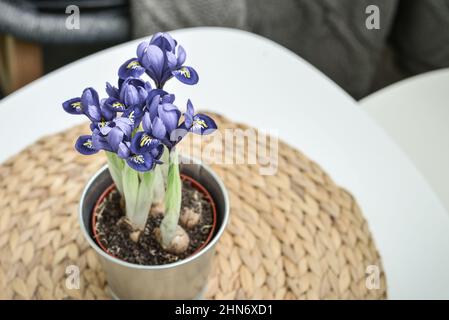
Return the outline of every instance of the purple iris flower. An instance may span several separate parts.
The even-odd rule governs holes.
[[[100,102],[98,94],[93,88],[86,88],[83,92],[81,97],[69,99],[63,103],[63,107],[66,112],[73,114],[83,114],[87,116],[91,121],[91,129],[94,130],[94,128],[99,128],[105,125],[116,117],[116,112],[110,110],[104,105],[104,101]]]
[[[94,129],[92,133],[92,143],[94,148],[98,150],[106,150],[104,151],[114,152],[114,151],[108,142],[106,137],[102,135],[99,129]]]
[[[170,151],[190,132],[202,135],[211,133],[217,129],[216,123],[209,116],[200,113],[196,114],[192,104],[189,99],[183,121],[180,125],[181,111],[174,105],[175,97],[162,89],[166,81],[174,77],[184,83],[192,85],[197,83],[199,78],[195,70],[191,67],[184,65],[186,58],[186,51],[167,33],[157,33],[148,41],[142,42],[137,49],[137,57],[125,61],[118,70],[119,79],[116,87],[106,82],[107,99],[100,100],[97,92],[92,88],[85,89],[80,97],[69,99],[62,104],[64,110],[71,114],[85,114],[91,122],[91,135],[82,135],[76,140],[75,148],[82,154],[90,155],[102,150],[114,153],[126,161],[131,168],[138,171],[148,171],[153,169],[156,164],[162,163],[160,159],[166,146]],[[155,82],[155,88],[140,78],[144,72]]]
[[[154,159],[150,153],[146,153],[142,154],[133,154],[129,156],[126,160],[127,164],[133,169],[137,171],[144,172],[148,171],[153,169],[156,164],[155,160]]]
[[[164,150],[164,145],[160,141],[160,140],[154,137],[151,132],[151,127],[150,130],[140,131],[136,133],[132,139],[130,146],[131,154],[127,159],[127,162],[129,166],[138,171],[148,171],[154,167],[154,165],[162,163],[160,160]]]
[[[132,122],[128,118],[124,117],[120,117],[115,119],[99,129],[101,134],[106,137],[107,137],[107,141],[109,145],[113,151],[118,153],[120,157],[125,158],[126,154],[121,156],[120,151],[123,151],[124,146],[122,145],[125,141],[130,139],[132,132],[134,128]]]
[[[183,65],[186,59],[186,52],[182,46],[178,46],[177,51],[177,55],[172,52],[166,52],[167,60],[167,64],[170,70],[171,74],[180,81],[186,84],[190,85],[194,85],[199,81],[199,77],[197,72],[191,67]]]
[[[162,141],[166,138],[167,130],[161,119],[157,116],[153,118],[153,120],[150,119],[150,114],[147,112],[143,115],[142,124],[143,131],[161,141]]]
[[[138,129],[142,119],[144,112],[143,108],[139,106],[134,106],[136,107],[132,107],[128,108],[123,112],[122,117],[125,117],[129,119],[133,125],[134,130],[135,129]]]
[[[180,110],[174,105],[170,103],[164,103],[158,106],[158,116],[161,121],[163,124],[168,134],[169,134],[178,127],[181,114]]]
[[[109,96],[106,100],[105,105],[110,111],[117,112],[122,112],[131,107],[137,106],[143,108],[144,104],[145,105],[148,93],[151,89],[151,85],[149,82],[145,82],[138,78],[129,77],[119,83],[119,88],[116,88],[107,83],[106,90]]]
[[[183,47],[177,46],[177,42],[168,33],[156,33],[150,41],[145,41],[139,44],[137,51],[137,60],[145,69],[147,74],[155,81],[157,88],[162,88],[167,80],[173,77],[173,76],[185,84],[193,85],[197,83],[199,79],[197,72],[191,67],[183,65],[186,59],[186,53]]]
[[[147,99],[146,109],[150,114],[150,118],[153,119],[157,116],[158,116],[158,111],[159,105],[166,103],[168,103],[172,104],[175,100],[175,96],[172,94],[170,94],[165,91],[161,89],[154,89],[149,92]]]
[[[161,32],[157,32],[159,33],[154,34],[151,40],[150,39],[150,44],[158,46],[160,48],[164,51],[169,51],[174,52],[177,45],[177,41],[171,37],[171,35],[167,33]]]
[[[194,112],[194,108],[192,103],[189,98],[187,105],[186,112],[184,115],[185,121],[180,127],[184,128],[189,131],[201,135],[205,135],[209,134],[213,132],[218,128],[214,120],[208,116],[200,113],[196,114]]]
[[[162,103],[151,106],[148,112],[145,113],[142,119],[142,126],[145,132],[151,132],[152,136],[158,139],[170,149],[174,147],[178,140],[173,138],[173,133],[179,126],[179,122],[181,115],[181,113],[177,107],[171,103],[162,102]],[[159,99],[157,95],[154,99]]]
[[[142,42],[139,46],[137,50],[138,60],[145,69],[147,74],[153,79],[155,83],[158,88],[162,88],[166,80],[162,78],[164,73],[164,68],[166,68],[165,55],[161,48],[155,45],[153,45],[147,42]]]
[[[141,80],[136,78],[127,78],[123,83],[120,90],[120,99],[124,102],[126,106],[134,106],[138,105],[142,106],[145,102],[148,94],[147,89],[148,85],[151,90],[151,85],[145,83]]]

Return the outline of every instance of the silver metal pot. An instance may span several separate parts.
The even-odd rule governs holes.
[[[92,212],[96,202],[105,189],[113,183],[107,165],[99,170],[87,184],[80,200],[79,215],[81,229],[90,246],[95,250],[99,257],[106,273],[109,289],[112,296],[117,299],[200,299],[205,289],[215,247],[227,224],[229,213],[229,201],[227,192],[222,182],[210,168],[196,160],[184,161],[188,158],[181,158],[181,172],[195,179],[207,189],[215,202],[217,213],[217,220],[215,232],[210,242],[200,251],[186,259],[169,264],[163,265],[146,266],[129,263],[113,257],[103,251],[93,239],[91,223]]]

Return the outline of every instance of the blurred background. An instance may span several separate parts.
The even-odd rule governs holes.
[[[357,100],[385,86],[409,76],[428,71],[449,66],[449,0],[77,0],[0,0],[0,98],[53,70],[82,57],[116,44],[157,32],[196,26],[217,26],[243,29],[269,38],[292,50],[322,71]],[[379,7],[379,29],[368,29],[365,24],[368,15],[365,10],[370,4]],[[66,22],[72,11],[66,12],[66,7],[76,5],[80,11],[80,29],[67,29]]]

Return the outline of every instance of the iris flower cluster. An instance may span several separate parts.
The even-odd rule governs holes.
[[[64,110],[70,114],[85,115],[90,121],[91,134],[79,136],[75,144],[76,150],[85,155],[94,154],[101,150],[106,151],[109,170],[116,186],[126,203],[126,216],[133,225],[142,231],[145,226],[149,211],[156,198],[163,198],[165,210],[163,219],[160,226],[161,243],[164,248],[169,249],[175,236],[179,234],[179,220],[181,201],[181,184],[176,146],[189,132],[201,135],[212,133],[217,127],[213,119],[204,114],[195,113],[193,103],[188,99],[184,113],[174,104],[176,96],[163,89],[165,83],[173,77],[186,85],[195,85],[199,79],[197,72],[191,67],[185,65],[186,52],[168,33],[157,33],[148,41],[144,41],[137,46],[136,56],[124,62],[118,70],[118,86],[106,83],[107,98],[101,99],[94,88],[86,88],[80,97],[69,99],[63,103]]]
[[[93,154],[103,150],[117,154],[122,159],[126,160],[127,164],[136,171],[145,172],[153,169],[155,165],[161,163],[161,158],[165,145],[170,152],[188,132],[202,135],[211,133],[217,128],[216,124],[209,116],[200,113],[195,114],[193,104],[188,100],[183,122],[182,113],[174,103],[176,96],[163,90],[164,83],[173,77],[186,84],[193,85],[197,83],[199,79],[197,72],[191,67],[183,65],[186,59],[186,51],[167,33],[157,33],[151,40],[140,43],[137,49],[137,57],[128,60],[119,67],[118,74],[119,78],[117,87],[107,83],[106,88],[107,98],[100,100],[97,92],[92,88],[85,89],[80,97],[73,98],[63,103],[64,110],[72,114],[83,114],[88,117],[91,122],[90,127],[92,134],[79,136],[75,146],[80,153],[87,155]],[[145,72],[153,80],[154,86],[148,81],[144,81],[141,77]]]

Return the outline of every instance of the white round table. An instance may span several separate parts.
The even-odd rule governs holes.
[[[430,72],[406,79],[385,88],[359,101],[360,106],[365,111],[383,127],[391,137],[409,157],[427,180],[444,205],[449,211],[449,68]]]
[[[217,28],[197,28],[176,31],[172,33],[188,52],[187,63],[196,67],[200,75],[200,84],[192,88],[172,81],[167,89],[176,93],[178,102],[191,98],[196,107],[220,113],[234,120],[267,130],[277,130],[281,139],[302,151],[321,165],[338,184],[348,189],[357,199],[367,219],[384,262],[390,298],[449,298],[449,218],[440,202],[409,160],[378,125],[361,110],[355,101],[315,68],[288,50],[264,38],[241,31]],[[71,97],[78,96],[85,87],[92,86],[101,90],[107,81],[115,81],[118,66],[129,57],[135,56],[135,48],[139,41],[133,41],[98,53],[61,68],[7,97],[0,104],[0,162],[47,134],[54,133],[84,121],[82,117],[68,115],[61,109],[61,102]]]

